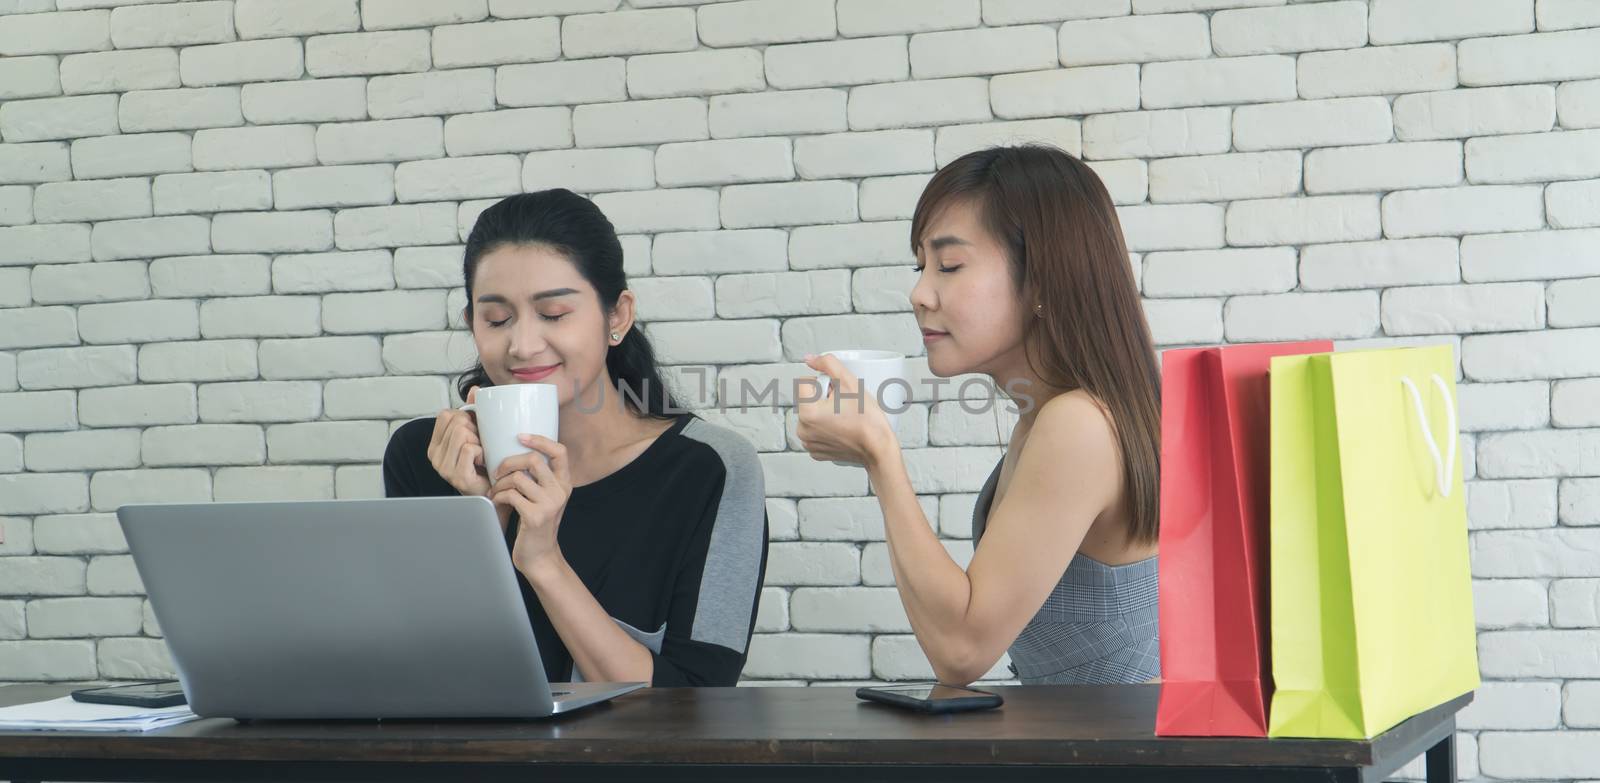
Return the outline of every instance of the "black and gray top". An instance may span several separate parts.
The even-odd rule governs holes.
[[[739,435],[690,414],[683,414],[641,454],[618,470],[594,482],[573,488],[558,531],[558,542],[568,563],[618,625],[653,652],[655,686],[734,686],[745,663],[766,564],[767,538],[763,470],[752,445]],[[387,497],[459,495],[432,467],[426,455],[434,419],[408,421],[393,434],[384,455],[383,473]],[[554,683],[583,679],[527,580],[518,580],[548,678]],[[514,513],[505,533],[508,551],[514,542],[519,521]]]
[[[1023,684],[1116,684],[1145,682],[1160,675],[1157,593],[1157,557],[1113,567],[1077,553],[1041,607],[1010,647],[1011,671]],[[982,536],[1003,462],[1003,457],[983,486],[974,508],[973,533],[974,543]]]

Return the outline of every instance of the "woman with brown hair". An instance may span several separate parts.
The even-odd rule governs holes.
[[[808,366],[833,378],[828,397],[799,404],[798,437],[814,458],[862,463],[881,505],[894,579],[916,636],[940,682],[965,685],[984,675],[1009,649],[1014,673],[1025,683],[1123,683],[1159,678],[1156,547],[1159,458],[1159,369],[1113,203],[1097,175],[1081,161],[1053,147],[1021,146],[980,150],[957,159],[935,174],[916,205],[910,236],[920,276],[909,297],[925,340],[930,371],[940,377],[982,372],[1010,394],[1020,413],[1005,454],[982,489],[974,513],[975,552],[965,571],[949,556],[923,515],[888,419],[834,356],[807,357]]]

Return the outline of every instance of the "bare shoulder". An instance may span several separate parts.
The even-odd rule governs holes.
[[[1057,395],[1046,401],[1039,411],[1029,435],[1029,443],[1039,442],[1050,445],[1057,459],[1095,458],[1105,456],[1114,457],[1117,447],[1116,436],[1110,412],[1107,407],[1092,395],[1082,390],[1075,390]]]
[[[1017,476],[1022,485],[1036,488],[1043,503],[1055,508],[1071,506],[1088,509],[1091,522],[1116,501],[1121,481],[1121,468],[1115,430],[1109,411],[1100,401],[1086,392],[1074,391],[1057,395],[1042,404],[1018,458]],[[1045,514],[1042,518],[1057,518]]]

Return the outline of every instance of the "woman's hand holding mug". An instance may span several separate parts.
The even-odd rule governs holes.
[[[509,507],[519,515],[519,526],[512,553],[513,562],[518,571],[530,577],[542,566],[555,564],[560,558],[557,535],[564,509],[573,491],[566,448],[558,442],[538,435],[522,434],[517,441],[534,451],[507,457],[496,469],[490,497],[496,505]]]
[[[438,413],[427,451],[427,455],[434,470],[462,495],[488,496],[491,485],[485,466],[485,453],[472,412],[448,408]],[[466,401],[471,404],[476,398],[477,386],[468,390]]]
[[[801,379],[805,383],[820,387],[818,396],[797,401],[798,423],[796,435],[814,460],[828,460],[842,466],[871,466],[885,450],[899,448],[894,424],[910,386],[904,380],[903,357],[889,352],[853,351],[806,355],[807,367],[822,374],[822,380]],[[869,377],[861,377],[857,371],[870,370]]]
[[[469,389],[467,403],[454,412],[464,418],[471,411],[473,440],[470,451],[476,462],[474,481],[463,478],[463,484],[450,483],[459,490],[464,486],[471,486],[474,494],[488,496],[494,503],[503,528],[508,524],[512,513],[521,511],[497,484],[512,468],[532,478],[530,460],[548,468],[549,455],[524,440],[530,434],[559,447],[559,388],[549,384],[510,384]]]

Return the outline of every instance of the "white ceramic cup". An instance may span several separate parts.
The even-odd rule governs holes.
[[[518,440],[519,435],[526,433],[558,440],[559,409],[558,386],[551,384],[525,383],[501,386],[479,387],[473,403],[462,406],[460,410],[475,412],[478,433],[485,452],[485,462],[492,482],[497,467],[508,457],[533,451]]]
[[[870,393],[884,411],[892,428],[896,427],[900,411],[904,408],[910,388],[910,382],[906,375],[905,358],[901,353],[883,350],[840,350],[823,352],[835,357],[859,380],[863,393]],[[863,405],[864,401],[852,397],[838,400],[840,410],[854,410],[853,406]],[[825,374],[818,374],[822,398],[826,400],[832,380]],[[840,461],[832,461],[836,465],[853,466],[859,463]]]

